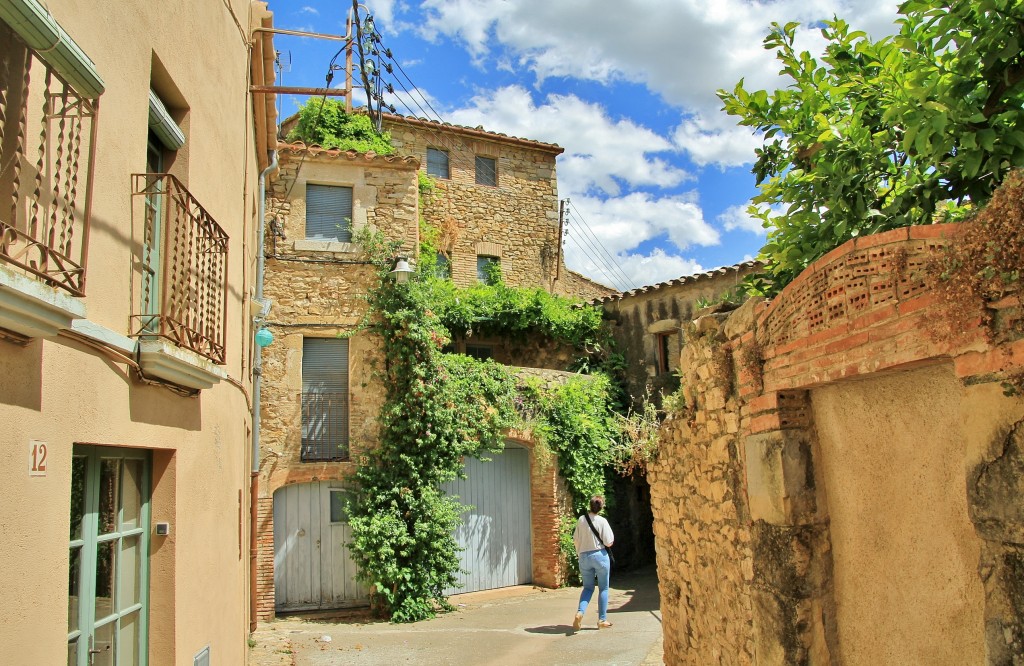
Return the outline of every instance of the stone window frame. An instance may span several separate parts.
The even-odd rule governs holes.
[[[332,180],[318,177],[301,180],[295,184],[303,187],[303,193],[308,185],[315,185],[339,187],[348,187],[352,189],[352,203],[350,228],[353,240],[347,241],[339,241],[297,238],[292,243],[292,251],[307,252],[320,252],[336,254],[356,254],[362,252],[362,246],[353,239],[358,231],[367,225],[367,212],[373,206],[366,203],[374,201],[376,196],[372,187],[368,186],[360,180]],[[302,234],[305,234],[305,218],[294,221],[301,225]],[[304,211],[307,203],[303,197],[303,205]]]
[[[654,344],[654,375],[662,375],[671,374],[675,369],[671,361],[671,335],[681,336],[680,323],[678,319],[667,319],[652,323],[647,328],[647,332],[653,336]],[[680,337],[679,348],[681,352],[682,342]]]
[[[499,244],[491,242],[477,242],[474,247],[477,263],[477,278],[480,279],[480,259],[485,258],[496,260],[500,267],[503,275],[507,275],[509,266],[504,265],[503,258],[503,247]],[[481,284],[485,281],[480,280]]]

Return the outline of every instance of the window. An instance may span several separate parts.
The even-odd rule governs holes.
[[[448,152],[441,149],[427,148],[427,174],[439,178],[446,179],[450,179],[449,158]]]
[[[306,239],[332,241],[351,242],[352,228],[353,191],[352,187],[308,184],[306,188]]]
[[[476,184],[482,185],[497,186],[496,161],[494,158],[476,156],[475,161]]]
[[[465,349],[465,355],[469,356],[476,359],[484,360],[493,358],[493,347],[490,345],[474,345],[466,344]]]
[[[679,335],[670,331],[666,333],[660,333],[656,335],[657,371],[658,374],[666,374],[671,372],[678,364],[678,358],[680,351],[677,341]]]
[[[477,257],[477,276],[479,281],[485,284],[494,284],[500,281],[501,276],[500,261],[499,257],[481,255]]]
[[[437,254],[434,272],[435,276],[440,278],[447,279],[451,278],[451,268],[450,261],[444,252],[439,251]]]
[[[347,460],[349,456],[348,413],[348,340],[332,338],[304,338],[303,343],[302,370],[302,436],[301,461],[318,461]]]

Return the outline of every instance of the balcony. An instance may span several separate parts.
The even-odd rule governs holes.
[[[326,392],[302,393],[302,435],[301,458],[302,462],[327,461],[349,461],[348,431],[349,409],[349,397],[347,392],[327,393]]]
[[[138,307],[132,317],[132,336],[139,338],[144,371],[180,384],[198,389],[179,374],[199,370],[221,376],[223,371],[209,366],[225,364],[228,236],[178,179],[171,174],[132,174],[132,214],[133,236],[142,240],[134,258],[132,301]],[[211,376],[193,378],[197,384],[208,384]]]
[[[84,296],[96,133],[97,100],[81,95],[54,68],[28,47],[6,25],[0,21],[0,326],[29,337],[49,337],[85,314],[84,305],[74,297]]]

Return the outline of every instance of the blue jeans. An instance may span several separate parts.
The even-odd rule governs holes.
[[[599,595],[598,599],[599,621],[606,621],[609,593],[610,562],[608,554],[605,550],[587,551],[579,555],[579,566],[583,587],[580,597],[578,610],[580,614],[584,613],[592,597],[595,585],[595,580],[599,590]]]

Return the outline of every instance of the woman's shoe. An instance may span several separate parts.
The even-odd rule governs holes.
[[[598,622],[598,629],[603,629],[612,627],[613,625],[612,623],[607,621],[608,620],[602,620]]]
[[[573,623],[573,631],[579,631],[582,625],[583,614],[578,611],[575,615]]]

